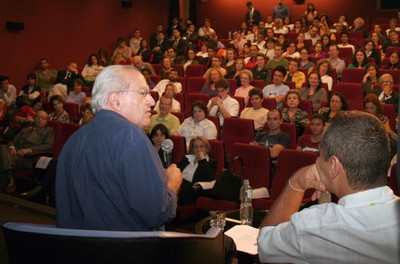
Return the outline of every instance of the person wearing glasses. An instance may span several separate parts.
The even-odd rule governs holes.
[[[398,113],[399,101],[399,94],[394,91],[393,90],[394,83],[392,75],[387,73],[388,74],[383,74],[380,78],[380,82],[382,90],[379,90],[375,92],[378,96],[380,102],[384,104],[393,104],[396,113]]]
[[[331,122],[330,121],[335,115],[341,111],[346,111],[348,110],[348,106],[347,101],[343,94],[342,94],[338,92],[331,92],[328,98],[328,103],[326,107],[323,107],[318,110],[318,113],[324,116],[327,122]]]
[[[149,88],[143,75],[131,66],[112,65],[105,68],[97,77],[92,91],[92,107],[95,113],[95,118],[72,135],[64,146],[59,157],[57,165],[56,195],[57,213],[57,226],[63,228],[122,231],[149,231],[159,228],[175,217],[177,204],[177,196],[183,176],[174,163],[165,170],[156,150],[147,136],[142,129],[150,124],[151,108],[155,103],[149,92]]]

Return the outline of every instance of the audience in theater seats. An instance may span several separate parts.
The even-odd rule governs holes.
[[[400,59],[399,61],[400,55],[400,47],[399,50],[393,50],[390,54],[389,58],[389,62],[381,68],[384,69],[399,69],[400,71]]]
[[[140,29],[136,28],[133,31],[133,36],[129,41],[129,46],[132,51],[132,54],[137,55],[138,55],[138,52],[141,47],[141,43],[142,39]]]
[[[240,74],[241,86],[236,89],[235,92],[234,96],[243,97],[245,105],[247,105],[249,98],[249,91],[255,87],[250,84],[250,83],[253,79],[253,76],[251,71],[247,69],[244,69]]]
[[[365,50],[360,49],[356,51],[353,57],[353,61],[348,66],[348,68],[357,68],[362,69],[366,68],[366,67],[368,63],[368,59],[364,51]]]
[[[233,40],[229,43],[232,45],[233,45],[239,55],[242,55],[243,53],[243,46],[248,42],[240,35],[239,31],[235,30],[232,32]]]
[[[101,70],[103,70],[104,67],[100,65],[99,64],[99,60],[97,56],[98,55],[94,53],[89,56],[87,63],[84,67],[82,71],[82,75],[85,79],[86,82],[92,86],[94,81]]]
[[[305,69],[309,71],[316,68],[315,64],[309,60],[309,49],[306,47],[302,47],[304,48],[301,48],[299,52],[300,52],[300,60],[299,69]]]
[[[251,33],[246,36],[245,40],[250,43],[256,42],[258,33],[259,33],[259,30],[258,25],[253,25],[251,28]]]
[[[150,120],[150,125],[146,127],[145,128],[146,133],[150,133],[154,126],[158,124],[162,124],[166,126],[167,127],[170,134],[174,134],[176,130],[180,125],[180,122],[178,118],[172,114],[171,114],[173,98],[166,94],[164,94],[160,99],[158,103],[159,107],[159,112],[156,114],[152,115],[151,119]]]
[[[164,54],[168,48],[169,47],[169,43],[167,39],[166,33],[163,31],[158,31],[157,35],[157,39],[155,43],[152,46],[153,49],[152,49],[154,57],[153,58],[153,63],[157,63],[156,64],[160,63],[162,58]]]
[[[217,135],[217,130],[215,124],[207,118],[209,114],[207,107],[203,101],[197,101],[192,104],[191,111],[191,117],[186,118],[182,124],[179,127],[176,132],[176,134],[181,135],[185,137],[187,146],[189,146],[191,139],[197,136],[203,136],[208,139],[216,139]]]
[[[365,24],[364,19],[360,18],[362,17],[357,17],[354,21],[352,26],[349,27],[349,32],[362,32],[363,38],[367,38],[368,36],[368,32],[366,28],[365,29]]]
[[[310,40],[312,41],[312,45],[315,46],[316,42],[321,39],[321,36],[318,35],[318,27],[316,26],[311,26],[309,30],[305,34],[305,40]]]
[[[168,167],[166,163],[166,157],[164,156],[164,152],[161,147],[161,145],[164,140],[169,138],[169,133],[168,129],[165,125],[161,124],[156,124],[153,128],[150,133],[149,137],[153,144],[159,156],[163,166],[166,170]]]
[[[266,51],[265,48],[266,44],[265,39],[265,35],[261,32],[257,34],[257,38],[255,42],[252,43],[252,45],[257,45],[259,52],[263,53],[264,55]]]
[[[168,79],[171,71],[173,68],[173,63],[172,59],[169,55],[165,55],[161,60],[161,71],[160,69],[159,75],[161,78],[162,79]]]
[[[224,77],[227,73],[226,70],[222,67],[221,66],[222,61],[222,57],[218,56],[212,56],[211,58],[210,56],[211,62],[211,67],[204,73],[203,78],[207,78],[211,70],[211,69],[218,70]]]
[[[273,98],[275,98],[277,105],[278,108],[282,108],[283,102],[285,98],[286,93],[289,91],[289,87],[283,83],[284,76],[286,75],[286,70],[285,68],[281,66],[277,66],[275,69],[273,79],[273,83],[266,86],[262,90],[264,97]]]
[[[239,104],[237,100],[229,96],[229,92],[228,83],[226,80],[220,80],[215,83],[215,86],[217,95],[209,100],[207,107],[208,107],[209,115],[214,116],[218,116],[220,125],[222,127],[224,123],[224,118],[237,117],[239,114]]]
[[[187,53],[185,57],[185,61],[183,62],[183,66],[185,73],[187,69],[188,64],[189,65],[199,65],[200,63],[196,58],[196,53],[194,49],[190,48],[188,48]]]
[[[124,38],[123,37],[119,37],[117,40],[117,46],[113,53],[112,58],[113,65],[114,64],[130,64],[131,62],[132,52],[131,48],[126,45],[126,42]]]
[[[167,49],[166,54],[167,55],[171,58],[172,64],[182,64],[183,61],[176,55],[178,55],[176,49],[173,47],[171,46]],[[184,48],[186,49],[186,44]]]
[[[183,37],[182,39],[181,34],[179,30],[177,29],[173,29],[172,32],[172,36],[173,40],[171,40],[169,45],[176,51],[176,55],[179,56],[183,56],[187,47],[187,42]],[[176,61],[174,56],[172,56],[174,64],[180,64],[180,62]]]
[[[256,63],[257,54],[259,53],[259,49],[257,45],[251,45],[249,51],[250,49],[250,56],[246,57],[244,60],[244,61],[246,68],[250,68],[250,69],[255,66],[257,62]]]
[[[227,68],[227,74],[225,74],[225,76],[230,73],[235,71],[236,62],[237,56],[236,57],[237,53],[236,50],[233,48],[228,48],[226,51],[226,57],[224,61],[223,66]]]
[[[32,106],[37,102],[40,102],[41,98],[41,89],[37,84],[36,79],[36,75],[33,73],[29,73],[27,76],[27,84],[22,87],[19,93],[19,96],[26,96]]]
[[[50,106],[53,111],[49,116],[49,120],[51,120],[60,121],[61,123],[70,122],[69,114],[65,111],[63,107],[64,103],[64,98],[59,95],[53,95],[50,99]]]
[[[340,59],[339,56],[339,49],[337,44],[331,43],[329,46],[328,55],[329,53],[328,59],[330,63],[332,68],[336,69],[337,77],[338,80],[340,80],[342,75],[342,72],[345,67],[345,63],[344,60]]]
[[[7,146],[3,145],[1,147],[0,163],[2,164],[1,179],[2,186],[1,187],[2,191],[6,190],[4,184],[10,185],[14,184],[10,170],[15,169],[32,169],[35,163],[35,158],[29,154],[44,152],[51,152],[54,139],[54,129],[51,127],[47,127],[48,117],[47,113],[43,111],[39,111],[34,119],[34,125],[31,127],[24,128],[17,134],[15,138],[8,143],[8,151]]]
[[[76,79],[73,83],[74,90],[69,93],[70,94],[66,96],[65,99],[66,102],[71,102],[80,105],[85,97],[87,97],[86,93],[82,91],[84,84],[82,80],[80,79]]]
[[[143,68],[141,71],[141,72],[145,78],[146,80],[147,85],[148,85],[150,90],[152,90],[156,85],[152,79],[151,76],[152,76],[151,71],[151,70],[147,68]]]
[[[287,51],[282,54],[283,57],[296,58],[300,58],[300,54],[297,50],[296,52],[296,46],[295,42],[289,42],[287,49]]]
[[[284,21],[280,18],[275,18],[274,23],[274,25],[273,30],[275,34],[287,34],[289,32],[288,28],[284,27],[283,22]]]
[[[366,54],[367,59],[372,58],[373,58],[375,63],[378,65],[380,65],[381,61],[381,56],[380,52],[379,52],[375,49],[374,48],[374,42],[370,39],[366,39],[368,40],[364,41],[364,51]]]
[[[105,49],[101,48],[98,50],[99,66],[100,64],[103,68],[104,67],[108,66],[112,64],[111,56],[109,54]]]
[[[199,36],[202,41],[208,41],[211,43],[215,43],[216,45],[217,35],[214,29],[211,28],[210,20],[208,19],[204,19],[204,23],[202,27],[199,28],[198,32]]]
[[[64,71],[58,71],[57,78],[54,86],[48,92],[48,97],[49,99],[52,95],[57,94],[61,95],[64,97],[70,93],[73,89],[73,84],[74,80],[79,78],[80,79],[84,80],[83,76],[78,72],[78,67],[77,63],[73,62],[70,62]]]
[[[375,91],[374,92],[378,95],[379,99],[380,102],[386,104],[392,104],[394,107],[396,113],[398,113],[399,107],[399,94],[394,91],[393,90],[394,83],[392,75],[385,73],[387,74],[383,74],[380,78],[381,90]]]
[[[296,133],[297,137],[303,134],[304,128],[305,126],[309,124],[309,120],[308,113],[300,109],[299,106],[301,102],[300,94],[298,90],[293,89],[288,91],[285,97],[286,106],[282,111],[282,117],[284,122],[288,123],[292,123],[296,125]]]
[[[354,55],[356,50],[354,46],[355,45],[350,44],[349,41],[349,33],[345,31],[344,31],[340,33],[340,42],[338,43],[338,47],[341,48],[351,48]]]
[[[357,111],[342,112],[333,120],[324,133],[319,145],[320,153],[316,163],[302,168],[292,175],[288,182],[262,222],[258,236],[258,254],[262,263],[275,263],[279,262],[292,263],[320,263],[327,262],[348,263],[352,262],[367,263],[396,263],[398,259],[400,224],[399,212],[400,200],[386,184],[390,160],[389,144],[387,134],[380,122],[374,117],[368,114]],[[324,192],[329,192],[333,194],[339,199],[337,204],[332,202],[315,205],[307,209],[299,211],[306,189],[313,189],[312,200],[320,199]],[[362,215],[362,224],[359,223]]]
[[[363,103],[364,111],[373,115],[377,117],[383,124],[387,132],[390,132],[390,126],[388,117],[383,113],[383,110],[381,104],[377,95],[372,93],[365,95]]]
[[[319,153],[319,145],[322,135],[324,128],[326,122],[324,117],[318,114],[316,114],[312,116],[312,117],[309,125],[311,134],[305,134],[299,137],[298,140],[296,149],[299,150]]]
[[[332,68],[330,61],[326,59],[322,59],[317,62],[317,72],[320,74],[322,83],[326,83],[328,87],[328,90],[331,91],[333,86],[333,79],[330,75],[331,71],[331,66]]]
[[[140,42],[140,46],[139,50],[138,50],[136,55],[141,57],[144,62],[152,62],[153,58],[152,55],[152,51],[149,44],[147,39],[143,39],[143,37]]]
[[[328,98],[328,102],[327,106],[323,107],[318,110],[318,113],[324,116],[324,117],[328,123],[334,118],[336,114],[340,112],[346,111],[348,110],[348,106],[347,101],[343,94],[342,94],[338,92],[331,92]]]
[[[205,94],[209,94],[212,98],[213,97],[217,95],[216,87],[215,85],[217,81],[223,81],[225,80],[221,72],[217,69],[212,68],[210,69],[209,69],[208,73],[205,78],[206,78],[204,85],[201,91],[201,93]]]
[[[378,66],[374,63],[368,63],[365,68],[365,74],[362,80],[362,85],[364,92],[364,96],[369,93],[373,88],[374,84],[379,83],[379,73]]]
[[[274,57],[273,59],[268,61],[267,66],[269,68],[277,68],[277,66],[281,66],[285,68],[287,68],[289,64],[289,61],[282,56],[283,52],[283,49],[282,44],[278,43],[276,43],[274,47]]]
[[[94,114],[92,108],[92,99],[91,97],[87,97],[83,99],[81,104],[80,107],[80,113],[81,119],[80,117],[79,124],[81,125],[85,125],[91,121],[94,117]]]
[[[285,132],[281,131],[280,127],[283,121],[281,111],[277,109],[273,109],[268,112],[267,117],[267,123],[269,130],[268,132],[263,131],[256,135],[255,140],[252,144],[256,144],[268,147],[270,152],[270,157],[274,160],[276,160],[283,149],[289,149],[291,145],[291,140],[289,135]]]
[[[153,67],[150,63],[146,62],[144,62],[140,56],[134,56],[132,59],[132,63],[135,68],[141,71],[145,68],[149,69],[150,70],[150,74],[155,76],[156,74]]]
[[[41,58],[39,63],[40,69],[39,69],[34,72],[37,77],[37,83],[40,88],[41,86],[41,88],[43,92],[47,92],[56,81],[57,77],[57,71],[53,69],[49,69],[49,65],[48,60],[47,58]]]
[[[7,107],[15,105],[14,104],[17,96],[16,93],[16,89],[14,85],[10,84],[10,80],[8,76],[7,76],[4,75],[0,76],[0,99],[4,100],[4,103],[5,101]]]
[[[272,78],[272,74],[270,69],[266,67],[266,58],[264,54],[260,53],[258,53],[256,59],[256,64],[251,70],[252,75],[254,80],[263,80],[265,85],[269,84],[270,83]]]
[[[284,81],[287,81],[294,82],[297,90],[300,90],[303,84],[306,80],[305,74],[301,71],[298,71],[300,62],[299,59],[294,59],[289,62],[288,70],[286,75],[284,79]]]
[[[174,83],[168,82],[163,93],[163,97],[165,95],[171,98],[172,99],[171,112],[181,112],[181,106],[179,102],[179,101],[176,100],[175,97],[178,92],[177,93],[177,89]],[[160,113],[160,100],[156,102],[156,104],[153,109],[155,112]]]
[[[217,162],[208,156],[211,150],[211,146],[208,140],[202,136],[198,136],[190,140],[188,154],[183,157],[177,165],[182,172],[183,180],[180,188],[178,204],[183,205],[195,204],[198,197],[205,195],[205,191],[201,188],[194,188],[194,184],[198,182],[208,182],[214,180],[215,171],[217,167]]]
[[[169,75],[167,79],[164,79],[158,82],[157,85],[151,90],[158,92],[160,97],[163,94],[166,88],[167,84],[171,82],[172,83],[175,85],[177,93],[182,92],[182,85],[179,81],[179,73],[177,69],[173,68],[170,69]]]
[[[321,77],[319,73],[315,71],[313,71],[308,74],[308,77],[307,86],[303,87],[299,92],[300,94],[300,98],[303,100],[311,100],[312,102],[313,112],[317,112],[321,105],[321,102],[327,100],[327,94],[326,90],[322,87]]]
[[[257,88],[254,88],[249,91],[249,97],[251,105],[251,107],[247,107],[241,112],[240,117],[241,118],[252,119],[254,122],[255,131],[258,132],[256,133],[261,132],[267,120],[267,115],[269,111],[269,110],[263,107],[262,106],[263,99],[263,95],[261,90]]]
[[[187,27],[186,31],[182,33],[183,38],[186,38],[187,44],[189,49],[190,48],[195,49],[197,45],[198,39],[199,41],[199,36],[195,29],[195,25],[191,23],[192,24],[188,24]]]

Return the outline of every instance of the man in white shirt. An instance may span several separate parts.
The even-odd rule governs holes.
[[[312,45],[315,46],[316,42],[322,38],[318,35],[318,27],[316,26],[311,26],[309,31],[305,33],[305,39],[308,40],[308,39],[312,40]]]
[[[158,92],[160,97],[161,97],[165,90],[166,86],[169,82],[171,82],[176,86],[177,90],[178,93],[182,92],[182,85],[179,81],[179,74],[177,69],[174,68],[170,70],[169,79],[164,79],[159,82],[153,89],[153,91],[157,91]]]
[[[282,66],[277,66],[275,69],[273,79],[273,84],[270,84],[264,87],[262,91],[265,98],[266,97],[271,98],[275,98],[277,105],[278,108],[282,108],[283,102],[285,99],[286,94],[289,90],[289,87],[283,83],[283,80],[286,75],[286,69]]]
[[[397,263],[399,258],[400,230],[400,200],[386,184],[390,158],[389,141],[385,128],[377,118],[369,114],[357,111],[339,112],[330,122],[320,142],[320,155],[315,164],[302,168],[292,176],[278,198],[261,224],[258,239],[258,250],[261,263],[274,263],[278,262],[297,263]],[[338,204],[332,203],[327,203],[316,205],[298,212],[306,189],[315,189],[312,197],[313,201],[320,197],[323,192],[327,191],[336,195],[339,199]]]
[[[278,18],[275,18],[275,22],[274,24],[275,26],[273,28],[275,34],[286,34],[288,33],[288,29],[285,27],[283,27],[283,23],[282,19]]]
[[[339,56],[339,48],[337,44],[333,43],[329,45],[328,55],[329,55],[328,61],[329,60],[333,69],[334,68],[335,68],[337,73],[337,78],[340,79],[342,75],[342,72],[345,67],[345,63],[344,60],[340,59]]]
[[[215,87],[218,95],[209,100],[208,105],[207,105],[210,116],[219,116],[220,126],[222,127],[224,122],[224,118],[236,117],[239,113],[239,104],[237,100],[229,96],[228,91],[228,84],[226,80],[221,80],[216,82]]]
[[[0,99],[3,99],[7,106],[10,106],[14,104],[15,103],[16,95],[16,89],[14,85],[10,84],[8,76],[2,75],[4,76],[0,76]]]
[[[353,52],[353,56],[355,52],[355,48],[354,45],[350,44],[349,41],[349,33],[345,32],[341,32],[340,36],[341,40],[341,43],[339,44],[338,45],[339,48],[351,48]]]

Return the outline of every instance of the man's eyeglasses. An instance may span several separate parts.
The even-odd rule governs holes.
[[[381,84],[384,85],[389,85],[393,83],[392,81],[382,81]]]
[[[143,96],[144,97],[148,97],[146,96],[150,94],[150,91],[148,90],[143,90],[139,91],[133,90],[121,90],[123,91],[118,91],[122,93],[129,92],[134,92],[139,94]]]

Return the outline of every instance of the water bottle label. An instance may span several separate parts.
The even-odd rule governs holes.
[[[253,195],[251,194],[253,194],[251,189],[249,189],[245,192],[247,192],[247,197],[251,199],[252,199]]]

